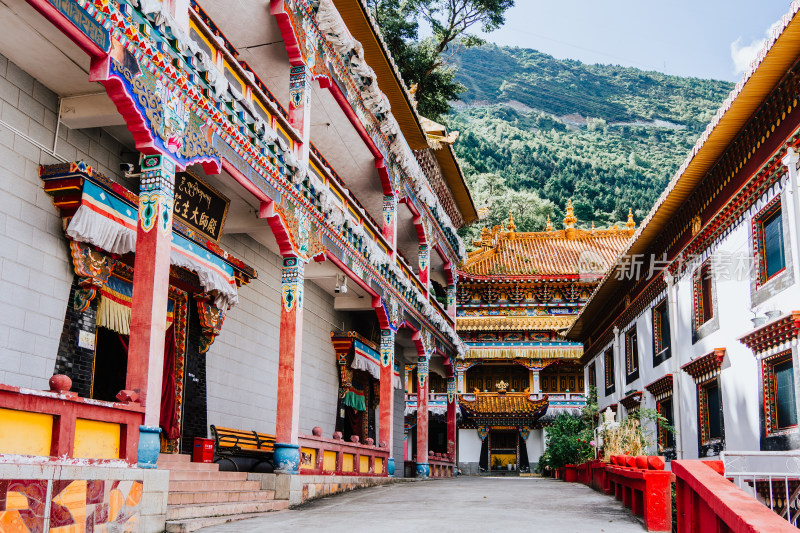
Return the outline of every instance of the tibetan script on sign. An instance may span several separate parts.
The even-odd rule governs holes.
[[[175,179],[174,216],[178,218],[197,231],[214,241],[218,241],[225,221],[230,201],[212,187],[195,176],[186,172],[178,172]]]

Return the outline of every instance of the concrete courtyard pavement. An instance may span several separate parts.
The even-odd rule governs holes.
[[[439,533],[452,532],[495,531],[553,533],[609,532],[614,533],[643,532],[645,528],[618,501],[583,485],[541,478],[515,478],[460,477],[455,479],[432,480],[420,482],[399,482],[389,485],[370,488],[317,500],[299,508],[270,514],[257,518],[201,529],[201,533],[265,532],[270,531],[313,532],[378,532],[385,533],[434,532]]]

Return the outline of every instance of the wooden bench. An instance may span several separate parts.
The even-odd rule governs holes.
[[[217,458],[215,462],[225,459],[231,462],[238,472],[239,467],[233,457],[246,457],[260,459],[257,463],[264,462],[272,463],[275,440],[274,435],[222,427],[211,425],[210,427],[215,439],[215,447]]]

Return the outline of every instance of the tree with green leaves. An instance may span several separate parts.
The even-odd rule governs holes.
[[[439,121],[450,111],[450,102],[458,99],[465,90],[464,86],[455,81],[456,68],[451,62],[455,55],[463,49],[483,44],[483,40],[469,32],[475,28],[488,32],[495,30],[504,24],[506,10],[514,5],[514,0],[366,0],[368,5],[379,25],[385,41],[407,85],[416,87],[415,95],[419,112],[424,116]],[[419,31],[421,21],[431,32],[430,36],[420,40]]]

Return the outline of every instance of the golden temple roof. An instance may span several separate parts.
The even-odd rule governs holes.
[[[473,243],[480,248],[470,253],[460,269],[461,273],[474,276],[524,276],[592,274],[599,278],[613,265],[635,231],[635,224],[630,210],[626,228],[596,229],[586,230],[574,228],[576,218],[570,202],[564,222],[566,229],[554,231],[548,218],[548,230],[541,232],[516,232],[512,214],[507,228],[497,225],[491,230],[484,228],[480,240]]]
[[[570,327],[575,317],[574,315],[548,315],[544,316],[491,316],[457,317],[456,322],[457,331],[509,331],[542,330],[546,331],[564,329]]]
[[[533,401],[529,399],[529,392],[507,393],[478,393],[474,395],[476,399],[472,401],[465,400],[463,394],[459,400],[459,404],[469,415],[520,415],[537,416],[543,414],[549,404],[547,396],[540,400]]]

